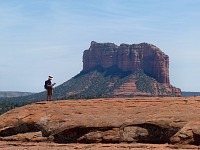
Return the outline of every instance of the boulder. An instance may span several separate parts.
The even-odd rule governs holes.
[[[200,121],[191,121],[189,122],[179,131],[170,139],[170,142],[174,144],[190,144],[199,145],[200,143]]]

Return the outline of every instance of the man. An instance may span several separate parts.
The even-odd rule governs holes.
[[[52,100],[53,88],[53,86],[57,83],[53,83],[52,85],[51,81],[53,78],[54,77],[50,76],[49,75],[48,80],[45,81],[45,88],[47,91],[47,95],[46,99],[47,101],[51,101]]]

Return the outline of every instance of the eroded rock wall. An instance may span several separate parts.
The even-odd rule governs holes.
[[[83,71],[88,70],[94,67],[99,66],[103,67],[104,68],[108,68],[113,66],[117,66],[119,68],[124,71],[130,71],[134,72],[140,69],[144,71],[148,76],[155,78],[158,82],[163,83],[170,84],[169,77],[169,57],[160,50],[160,49],[153,45],[146,43],[127,45],[129,44],[122,44],[118,46],[112,43],[99,43],[92,41],[89,49],[84,51],[83,58]]]

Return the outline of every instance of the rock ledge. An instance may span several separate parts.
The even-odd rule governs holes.
[[[177,144],[186,144],[200,145],[200,125],[199,121],[200,115],[198,112],[200,111],[200,97],[186,98],[155,98],[125,98],[103,99],[81,100],[65,100],[61,101],[36,103],[12,110],[0,116],[0,140],[43,141],[53,141],[57,143],[138,143],[162,144],[166,143]]]

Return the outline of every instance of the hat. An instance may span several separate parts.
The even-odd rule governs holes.
[[[49,75],[49,78],[53,78],[53,76]]]

